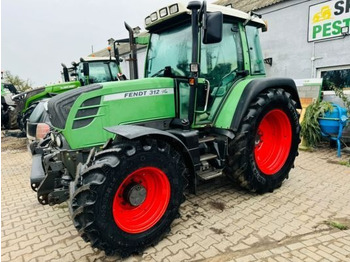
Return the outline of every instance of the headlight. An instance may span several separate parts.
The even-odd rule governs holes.
[[[59,147],[63,146],[62,145],[62,140],[59,134],[58,136],[57,134],[56,139],[56,145]]]
[[[173,14],[178,12],[179,10],[178,4],[176,4],[169,6],[170,15],[171,14]]]
[[[51,131],[50,135],[51,141],[54,142],[55,142],[55,136]]]
[[[151,23],[151,19],[149,15],[148,17],[145,18],[145,24],[146,26],[150,24]]]
[[[159,13],[161,18],[162,18],[168,15],[168,12],[166,7],[162,9],[160,9]]]
[[[150,15],[151,19],[152,22],[156,21],[158,18],[158,16],[156,12],[155,12]]]

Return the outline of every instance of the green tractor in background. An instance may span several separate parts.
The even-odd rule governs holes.
[[[298,149],[300,128],[298,111],[301,107],[294,80],[287,78],[265,78],[265,72],[258,34],[259,28],[266,28],[264,23],[256,14],[248,14],[231,8],[192,1],[187,6],[177,3],[158,10],[145,19],[146,27],[150,34],[145,66],[145,79],[117,82],[94,84],[57,95],[48,102],[48,110],[54,129],[51,133],[51,142],[33,155],[31,182],[40,203],[53,205],[68,201],[74,225],[84,240],[91,243],[92,247],[104,250],[107,255],[117,254],[124,256],[141,252],[148,246],[156,244],[170,229],[170,225],[179,214],[179,208],[184,199],[184,191],[188,185],[189,192],[195,193],[199,181],[212,179],[224,175],[248,190],[259,193],[271,192],[280,187],[292,168]]]
[[[79,64],[72,61],[72,67],[68,68],[63,64],[62,78],[66,82],[79,80],[81,86],[87,85],[93,83],[116,81],[116,75],[119,82],[128,79],[121,71],[120,64],[122,60],[119,56],[119,43],[129,43],[131,52],[129,61],[130,79],[138,79],[137,64],[137,54],[136,45],[147,45],[147,36],[134,36],[134,30],[125,22],[125,26],[129,33],[129,38],[115,40],[113,44],[114,54],[115,59],[112,59],[111,47],[106,48],[109,52],[109,58],[99,57],[90,57],[83,59],[81,58]],[[52,128],[50,119],[47,110],[47,103],[51,97],[39,99],[32,107],[35,109],[28,111],[29,118],[26,118],[26,134],[29,141],[29,148],[32,153],[34,153],[37,147],[45,146],[49,141],[47,134]]]
[[[18,94],[18,92],[16,88],[13,84],[3,82],[3,72],[1,72],[1,127],[7,129],[13,129],[17,128],[17,118],[16,103],[12,100],[12,96]]]
[[[16,102],[18,114],[17,120],[19,128],[24,132],[26,132],[26,123],[31,114],[39,102],[43,99],[52,97],[56,95],[76,88],[94,83],[113,81],[118,81],[120,77],[123,77],[121,73],[119,62],[119,55],[117,58],[105,57],[91,57],[81,58],[78,63],[72,62],[73,67],[67,68],[63,63],[63,76],[64,82],[62,83],[50,85],[25,92],[13,96],[13,100]],[[119,53],[115,51],[115,55]]]

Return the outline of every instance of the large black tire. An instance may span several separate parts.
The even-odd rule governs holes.
[[[242,187],[254,192],[262,193],[271,192],[275,189],[280,187],[283,181],[287,178],[290,171],[294,164],[295,157],[298,155],[298,145],[300,142],[299,133],[300,135],[299,115],[296,109],[296,103],[292,98],[290,94],[282,89],[277,89],[271,88],[257,96],[255,100],[251,103],[241,123],[235,138],[230,142],[228,152],[227,165],[223,172]]]
[[[71,186],[70,212],[75,226],[79,233],[86,242],[90,242],[92,247],[104,250],[107,255],[113,255],[117,254],[123,257],[142,252],[146,247],[156,244],[165,234],[169,232],[172,221],[179,216],[179,206],[185,199],[183,193],[186,183],[185,175],[186,169],[182,156],[168,143],[153,139],[145,139],[138,141],[124,141],[96,154],[95,158],[90,166],[88,159],[87,164],[78,168],[78,174]]]

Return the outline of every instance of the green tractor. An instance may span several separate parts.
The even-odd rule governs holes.
[[[118,81],[127,80],[126,76],[121,72],[120,63],[122,60],[119,55],[119,48],[115,46],[124,43],[129,43],[131,52],[130,51],[129,59],[130,79],[138,79],[137,65],[138,67],[137,51],[136,49],[137,45],[147,45],[147,36],[134,36],[134,29],[125,22],[125,26],[129,33],[129,38],[115,40],[113,44],[115,59],[112,59],[111,48],[106,48],[109,52],[109,60],[106,58],[102,58],[90,57],[85,60],[81,58],[81,63],[72,62],[73,67],[68,68],[63,64],[63,71],[62,76],[66,83],[67,82],[75,80],[78,78],[82,85],[86,85],[90,83],[108,82],[117,80],[112,76],[117,75]],[[50,98],[43,98],[36,102],[33,106],[35,110],[31,110],[29,118],[26,119],[26,134],[29,141],[29,148],[32,153],[34,153],[37,147],[43,147],[51,140],[47,135],[52,128],[50,119],[47,110],[47,103]]]
[[[18,127],[17,124],[17,120],[16,122],[17,116],[16,105],[14,101],[12,100],[12,96],[18,94],[18,92],[14,85],[9,83],[4,83],[3,80],[3,76],[1,76],[1,107],[2,105],[1,112],[1,126],[5,128],[6,129],[14,129]]]
[[[150,34],[145,65],[145,79],[89,85],[54,97],[48,102],[48,111],[54,128],[49,145],[33,154],[31,181],[40,203],[52,205],[68,200],[73,223],[84,240],[109,255],[117,254],[124,256],[140,252],[150,245],[155,245],[169,231],[173,220],[179,216],[179,208],[184,199],[184,191],[188,185],[189,193],[196,193],[197,183],[225,175],[234,182],[250,191],[260,193],[271,192],[280,187],[292,168],[298,149],[300,128],[298,111],[301,107],[294,80],[286,78],[266,78],[258,34],[259,28],[264,28],[265,24],[257,15],[245,13],[231,8],[192,1],[187,6],[177,3],[163,8],[153,13],[145,19],[146,27]]]
[[[26,123],[31,114],[39,102],[43,99],[52,97],[56,95],[76,88],[94,83],[113,81],[119,80],[120,74],[121,72],[119,64],[119,58],[97,57],[80,58],[80,63],[72,62],[73,67],[67,68],[63,63],[63,76],[64,82],[62,83],[50,85],[25,92],[12,96],[17,105],[19,114],[17,118],[19,128],[24,132],[26,132]]]

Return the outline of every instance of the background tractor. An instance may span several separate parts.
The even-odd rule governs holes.
[[[224,175],[248,190],[260,193],[271,192],[280,186],[288,176],[297,155],[300,127],[297,109],[301,107],[294,80],[287,78],[265,78],[265,72],[258,34],[259,28],[265,28],[265,24],[257,15],[245,13],[231,8],[192,1],[186,6],[178,3],[159,9],[145,19],[146,28],[150,33],[145,68],[145,79],[95,84],[70,91],[52,98],[48,103],[48,111],[55,130],[51,132],[51,142],[33,155],[31,182],[40,203],[53,205],[68,200],[74,225],[83,239],[94,247],[105,251],[107,255],[117,254],[124,256],[140,252],[148,246],[156,244],[170,229],[170,225],[179,214],[179,208],[184,199],[184,191],[187,187],[194,194],[199,181],[212,179]]]
[[[119,81],[127,80],[126,76],[121,72],[120,63],[122,60],[119,56],[119,51],[115,44],[124,43],[129,43],[131,52],[129,61],[130,61],[130,79],[137,79],[137,63],[136,44],[143,45],[148,42],[141,37],[134,37],[133,30],[126,22],[125,26],[129,33],[129,38],[115,40],[113,46],[115,59],[111,59],[111,48],[106,48],[109,52],[110,57],[107,63],[104,62],[107,58],[88,57],[87,59],[81,59],[81,61],[88,62],[89,60],[89,68],[84,69],[83,63],[78,64],[74,62],[72,62],[73,67],[68,68],[62,63],[63,69],[62,75],[65,82],[72,81],[78,79],[83,86],[90,83],[108,82],[117,80],[112,76],[117,75]],[[47,111],[47,104],[50,98],[44,98],[37,102],[27,121],[26,128],[26,133],[29,140],[29,147],[31,152],[34,153],[37,146],[41,147],[45,145],[50,141],[46,134],[53,128]],[[115,66],[117,63],[117,71]],[[92,73],[89,73],[91,68]]]
[[[119,63],[119,57],[115,58],[101,57],[87,57],[80,59],[80,62],[72,62],[73,67],[67,68],[63,63],[63,76],[64,82],[62,83],[50,85],[25,92],[13,96],[14,101],[16,102],[19,114],[17,119],[19,128],[24,132],[26,132],[26,124],[28,119],[40,100],[45,99],[78,87],[96,83],[112,81],[118,81],[118,74],[121,74]],[[119,54],[116,51],[115,54]]]
[[[12,100],[12,96],[17,94],[18,92],[14,85],[9,83],[4,83],[3,80],[3,76],[1,76],[1,126],[5,128],[6,129],[12,129],[17,128],[17,116],[16,105],[14,101]]]

